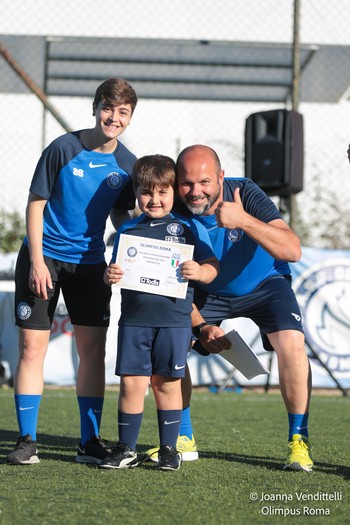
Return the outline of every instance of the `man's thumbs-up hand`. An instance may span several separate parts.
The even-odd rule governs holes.
[[[240,195],[240,189],[236,188],[233,193],[234,202],[220,202],[215,210],[216,222],[219,227],[234,229],[232,228],[242,228],[244,223],[244,217],[246,213],[243,208],[243,207]]]

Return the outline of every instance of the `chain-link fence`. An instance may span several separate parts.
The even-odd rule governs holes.
[[[139,102],[130,127],[121,139],[137,156],[160,152],[175,158],[182,148],[195,143],[202,143],[216,148],[227,176],[245,176],[245,123],[250,114],[275,109],[292,109],[297,84],[297,109],[304,119],[304,190],[296,195],[297,218],[296,229],[304,245],[350,249],[350,175],[346,152],[350,137],[348,133],[350,118],[350,34],[348,27],[350,4],[347,0],[273,0],[257,1],[197,0],[138,0],[93,2],[89,0],[40,0],[28,5],[18,0],[2,0],[3,14],[0,20],[1,55],[0,60],[1,156],[1,210],[18,212],[23,216],[31,177],[42,148],[67,128],[78,129],[93,127],[92,96],[99,83],[111,76],[123,77],[130,81],[139,95]],[[300,76],[295,76],[295,57],[292,52],[298,40],[300,47]],[[296,19],[296,5],[300,13]]]

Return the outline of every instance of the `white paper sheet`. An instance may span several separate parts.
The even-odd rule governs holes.
[[[230,341],[232,345],[230,349],[221,351],[219,354],[229,362],[249,380],[261,374],[268,374],[270,373],[260,361],[252,349],[249,347],[236,330],[233,329],[224,336]]]

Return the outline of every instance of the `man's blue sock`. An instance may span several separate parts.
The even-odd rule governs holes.
[[[293,434],[300,434],[308,438],[308,421],[309,413],[301,414],[294,414],[288,413],[289,425],[289,436],[288,438],[290,442]]]
[[[175,448],[179,432],[182,412],[181,408],[180,410],[157,410],[158,423],[160,442],[160,446],[165,445],[169,445]]]
[[[135,451],[142,420],[143,413],[133,414],[124,413],[118,410],[118,422],[119,440],[121,443],[129,445],[132,450]]]
[[[15,394],[14,397],[20,436],[25,436],[26,434],[30,434],[34,442],[37,438],[36,434],[39,410],[42,395]]]
[[[100,426],[101,422],[104,399],[103,397],[98,397],[78,396],[78,401],[80,413],[81,441],[81,445],[84,446],[92,438],[100,435]]]
[[[192,429],[191,417],[190,410],[190,406],[187,407],[182,410],[181,424],[179,434],[181,436],[186,436],[190,439],[192,439],[193,430]]]

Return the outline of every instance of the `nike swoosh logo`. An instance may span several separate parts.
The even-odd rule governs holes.
[[[128,426],[131,424],[127,423],[122,423],[118,422],[118,425],[121,426]]]
[[[169,425],[177,423],[181,422],[179,421],[181,420],[178,420],[174,421],[164,421],[164,425]]]
[[[186,365],[180,366],[177,364],[175,366],[175,370],[180,370],[184,368],[185,368]]]
[[[104,315],[103,318],[104,321],[106,321],[110,319],[110,315]]]
[[[89,165],[90,168],[95,168],[107,166],[107,164],[93,164],[93,162],[90,162]]]
[[[19,410],[22,411],[27,410],[34,409],[34,406],[28,407],[21,407],[20,405]]]
[[[102,413],[102,410],[98,410],[94,409],[94,413],[97,414],[98,413]]]
[[[165,222],[159,222],[155,223],[151,222],[150,225],[152,227],[162,225],[167,223]]]

